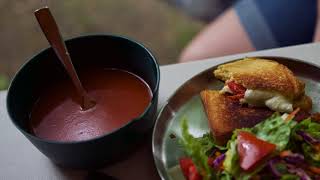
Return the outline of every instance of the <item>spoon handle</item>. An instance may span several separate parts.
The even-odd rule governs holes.
[[[81,105],[83,109],[88,109],[92,107],[92,101],[87,94],[87,93],[83,87],[75,70],[65,44],[63,40],[58,27],[53,16],[52,15],[48,7],[44,7],[39,9],[34,12],[37,20],[41,28],[49,43],[52,47],[59,59],[65,67],[65,68],[77,90],[82,99]]]

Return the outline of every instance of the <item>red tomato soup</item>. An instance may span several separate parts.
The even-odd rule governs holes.
[[[138,117],[143,113],[150,102],[152,97],[152,93],[148,85],[142,79],[135,75],[125,71],[114,69],[99,69],[95,68],[88,70],[79,72],[79,76],[90,97],[96,101],[96,106],[86,111],[82,111],[80,105],[76,92],[70,80],[67,79],[54,85],[43,92],[37,102],[36,102],[30,115],[30,129],[38,137],[49,140],[64,141],[77,141],[90,139],[113,131],[123,126],[133,119]]]

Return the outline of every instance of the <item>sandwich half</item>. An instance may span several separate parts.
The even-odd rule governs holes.
[[[230,97],[231,96],[226,96],[215,90],[203,90],[200,94],[207,116],[210,128],[212,132],[216,142],[221,145],[225,144],[230,138],[234,129],[246,127],[252,127],[258,123],[262,121],[273,114],[273,112],[267,108],[263,107],[251,107],[245,106],[241,104],[237,100]]]
[[[305,93],[304,89],[305,87],[304,83],[295,77],[292,71],[285,66],[274,61],[263,59],[246,58],[235,62],[220,65],[214,72],[215,77],[225,82],[225,87],[219,92],[226,94],[236,95],[241,103],[251,105],[249,106],[266,107],[274,111],[289,113],[298,107],[302,110],[306,111],[310,111],[312,107],[312,101]]]

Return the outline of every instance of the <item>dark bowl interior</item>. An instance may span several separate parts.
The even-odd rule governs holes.
[[[75,168],[85,168],[99,166],[106,163],[115,161],[130,149],[133,149],[142,137],[152,129],[155,119],[157,107],[159,80],[159,68],[155,59],[149,51],[142,45],[126,38],[109,35],[90,35],[67,40],[66,44],[76,70],[82,68],[86,68],[92,66],[97,66],[103,68],[115,68],[125,70],[134,73],[143,79],[150,87],[153,93],[153,97],[151,102],[145,111],[139,118],[135,119],[116,131],[104,135],[90,140],[74,142],[61,142],[44,140],[37,137],[28,131],[28,122],[30,113],[33,106],[42,91],[63,79],[69,78],[54,52],[51,48],[44,50],[29,60],[18,72],[10,85],[7,97],[7,106],[8,112],[13,122],[20,131],[43,153],[54,162],[60,165]]]

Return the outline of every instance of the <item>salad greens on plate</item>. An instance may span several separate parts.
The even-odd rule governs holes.
[[[271,179],[290,180],[301,179],[305,180],[314,179],[320,179],[320,123],[310,117],[301,121],[296,121],[294,117],[297,111],[290,114],[291,115],[275,113],[264,121],[251,128],[236,129],[226,146],[217,146],[211,133],[204,134],[202,137],[195,137],[189,133],[189,127],[186,119],[183,119],[181,124],[182,134],[180,141],[185,153],[185,157],[180,157],[179,164],[184,176],[188,180],[213,180],[218,179],[227,180],[238,179],[242,180],[251,179]]]

